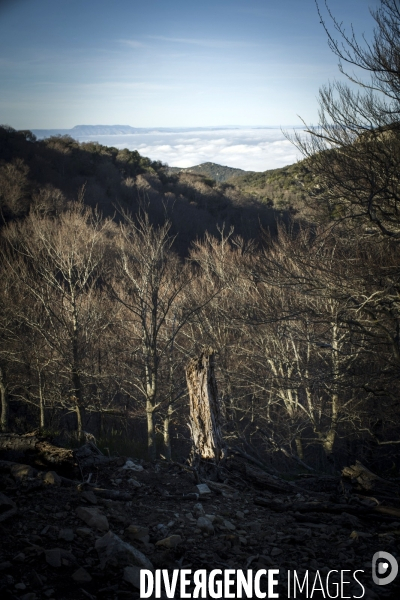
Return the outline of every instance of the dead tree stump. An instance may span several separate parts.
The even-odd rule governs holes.
[[[192,464],[196,466],[202,459],[217,465],[226,454],[225,447],[221,431],[221,410],[214,370],[214,351],[210,349],[205,349],[198,358],[192,359],[186,367],[186,376],[189,394],[190,410],[190,426],[193,445]]]

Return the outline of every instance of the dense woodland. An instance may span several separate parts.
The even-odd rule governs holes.
[[[400,15],[395,1],[383,0],[376,14],[376,40],[364,51],[335,24],[347,47],[330,38],[333,51],[346,63],[358,64],[371,74],[371,84],[360,94],[340,83],[320,90],[321,124],[311,129],[311,143],[296,139],[306,159],[280,172],[240,177],[240,183],[218,183],[206,177],[187,172],[169,173],[165,165],[154,163],[135,152],[76,142],[65,136],[36,141],[32,134],[3,127],[0,131],[1,268],[0,351],[1,428],[5,430],[75,431],[78,438],[88,430],[107,443],[117,430],[134,444],[146,430],[149,457],[188,451],[187,394],[184,367],[205,346],[216,350],[217,381],[224,414],[224,434],[228,444],[264,461],[279,460],[280,466],[300,464],[333,469],[357,457],[372,467],[396,468],[400,424],[400,211],[399,79],[395,66],[400,50],[389,34],[400,22]],[[280,203],[270,195],[282,179],[288,182]]]

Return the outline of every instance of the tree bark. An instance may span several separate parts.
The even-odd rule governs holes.
[[[75,463],[74,455],[72,450],[58,447],[33,434],[20,435],[11,433],[0,434],[0,451],[6,453],[10,451],[20,453],[25,456],[30,456],[37,462],[47,465],[63,467],[73,467]]]
[[[186,367],[186,376],[189,393],[190,409],[190,423],[193,445],[194,447],[192,461],[195,462],[200,459],[210,460],[217,464],[225,456],[225,447],[221,431],[221,411],[214,371],[214,353],[212,349],[205,349],[199,357],[191,360]]]
[[[3,433],[4,432],[8,431],[9,423],[9,405],[7,392],[4,374],[3,370],[0,366],[0,392],[1,406],[0,429]]]
[[[156,460],[156,443],[155,432],[154,413],[154,409],[151,401],[147,400],[146,404],[147,422],[147,428],[148,450],[148,456],[149,460]]]
[[[171,460],[171,451],[170,428],[170,424],[173,411],[172,405],[170,402],[168,405],[167,412],[164,419],[164,429],[163,433],[164,447],[164,452],[166,460]]]

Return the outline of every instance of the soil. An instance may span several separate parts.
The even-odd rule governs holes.
[[[96,468],[87,469],[74,481],[41,474],[33,476],[31,472],[0,475],[0,490],[10,502],[15,502],[17,512],[0,523],[0,599],[40,600],[135,599],[140,597],[139,589],[127,577],[126,565],[133,563],[119,554],[102,566],[101,555],[94,544],[107,533],[107,528],[150,560],[155,569],[206,569],[279,570],[278,597],[317,598],[331,597],[400,598],[397,580],[385,586],[372,583],[372,556],[379,551],[390,552],[395,558],[400,552],[400,524],[394,517],[363,514],[369,501],[362,501],[347,493],[338,477],[303,477],[285,484],[289,492],[270,492],[263,483],[246,478],[244,462],[236,457],[226,463],[216,482],[206,481],[211,493],[200,496],[192,471],[165,461],[148,463],[120,457]],[[341,506],[334,514],[320,510],[303,512],[295,509],[296,505],[321,502],[321,498]],[[295,594],[292,588],[287,589],[288,571],[302,581],[308,570],[309,589]],[[79,507],[91,508],[102,519],[97,526],[84,521]],[[345,584],[335,597],[334,579],[345,570]],[[10,507],[0,503],[0,518]],[[327,578],[329,570],[339,571]],[[354,578],[353,573],[358,570],[357,577],[362,586]]]

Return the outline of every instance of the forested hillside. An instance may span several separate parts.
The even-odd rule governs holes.
[[[201,164],[186,168],[172,167],[168,167],[168,171],[171,173],[181,173],[179,172],[194,173],[203,175],[217,182],[226,182],[235,177],[238,177],[247,173],[253,173],[251,172],[247,172],[241,169],[229,167],[210,162],[206,162]]]
[[[167,217],[171,222],[171,233],[177,236],[174,247],[185,254],[192,240],[202,236],[207,231],[213,234],[224,224],[227,231],[233,226],[236,234],[243,235],[246,239],[257,237],[261,227],[267,229],[276,226],[276,216],[269,206],[227,183],[219,184],[207,177],[184,171],[169,175],[166,166],[143,157],[136,151],[120,150],[95,143],[80,143],[68,136],[57,136],[37,141],[31,132],[17,132],[4,126],[0,131],[0,183],[1,187],[0,204],[4,221],[22,217],[33,209],[43,214],[57,214],[65,208],[67,202],[81,200],[88,206],[98,209],[104,217],[119,214],[121,210],[135,213],[140,207],[148,212],[154,222],[160,223]]]
[[[142,454],[147,444],[150,457],[188,452],[187,405],[184,365],[205,346],[215,349],[217,360],[217,380],[224,413],[224,435],[229,444],[268,461],[274,458],[287,466],[303,461],[315,467],[342,464],[356,457],[371,464],[393,465],[387,459],[397,447],[399,415],[399,247],[396,239],[379,233],[363,216],[342,220],[327,184],[316,189],[311,160],[276,172],[243,177],[238,188],[189,173],[167,174],[164,166],[130,151],[77,142],[65,136],[36,142],[31,133],[2,128],[0,151],[2,286],[0,290],[1,429],[23,431],[38,428],[82,436],[82,429],[94,433],[105,447],[124,443]],[[314,217],[292,223],[262,201],[250,198],[251,190],[292,192],[299,185],[299,212],[305,204]],[[369,152],[371,141],[366,138],[363,143]]]

